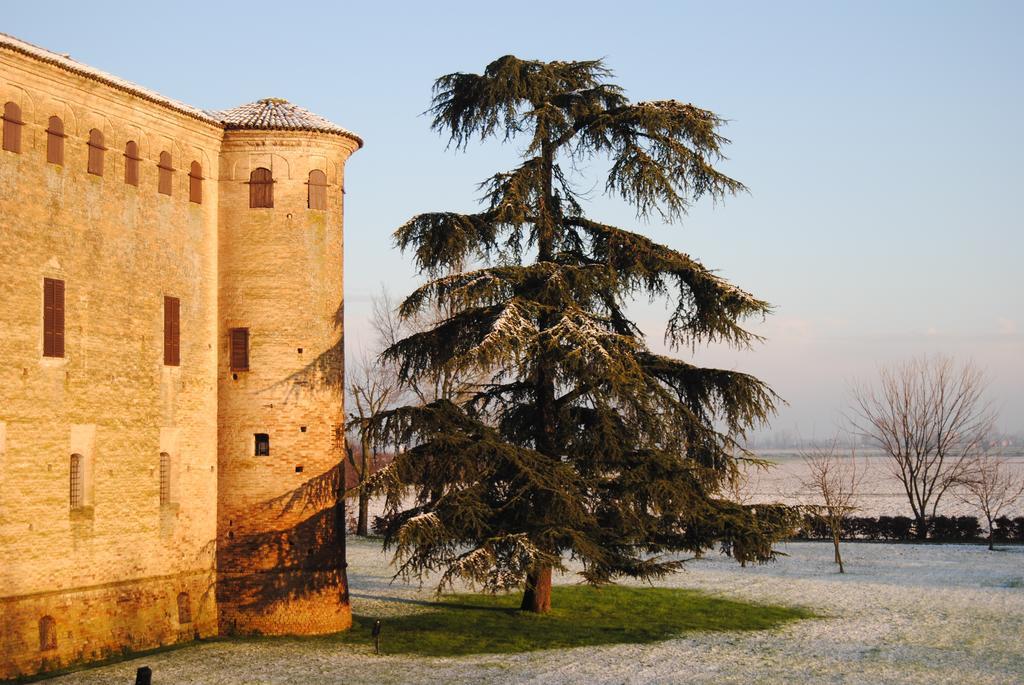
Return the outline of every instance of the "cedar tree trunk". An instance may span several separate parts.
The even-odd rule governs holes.
[[[537,613],[546,613],[550,611],[551,605],[552,569],[550,565],[544,565],[528,574],[525,591],[521,605],[521,610]]]

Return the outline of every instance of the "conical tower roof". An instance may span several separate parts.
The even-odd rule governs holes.
[[[221,121],[226,129],[243,130],[288,130],[321,132],[339,134],[350,138],[362,146],[364,142],[356,134],[306,109],[280,98],[266,98],[226,110],[209,112],[211,116]]]

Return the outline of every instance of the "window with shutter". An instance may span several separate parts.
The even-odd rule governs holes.
[[[51,116],[48,122],[48,126],[46,130],[47,138],[47,162],[52,164],[63,165],[64,161],[64,142],[65,134],[62,120],[56,116]]]
[[[173,170],[171,156],[169,152],[164,151],[159,154],[158,171],[158,192],[170,196],[172,193],[172,174]]]
[[[88,173],[100,176],[103,176],[104,157],[104,153],[107,148],[104,145],[104,137],[102,132],[97,129],[91,129],[88,141],[88,154],[87,169]]]
[[[230,365],[232,370],[248,370],[249,366],[249,352],[248,348],[249,338],[249,330],[246,328],[235,328],[230,330]]]
[[[180,366],[180,299],[172,297],[164,297],[164,364],[168,366]]]
[[[189,177],[189,201],[195,203],[202,204],[202,182],[203,178],[201,165],[197,161],[193,161],[190,166]]]
[[[125,173],[124,182],[129,185],[135,186],[139,186],[139,171],[141,158],[139,154],[138,144],[134,141],[127,141],[125,148]]]
[[[19,153],[21,152],[21,130],[24,123],[21,116],[21,110],[20,106],[13,102],[8,102],[4,104],[3,121],[3,140],[2,144],[3,150]]]
[[[64,321],[65,317],[64,284],[62,280],[44,278],[44,330],[43,353],[45,357],[64,357]]]
[[[308,208],[315,210],[327,210],[327,181],[326,174],[320,170],[312,170],[309,174],[307,188],[308,186]]]
[[[254,169],[251,173],[249,184],[250,208],[273,208],[274,204],[273,199],[273,180],[271,170],[262,167]]]

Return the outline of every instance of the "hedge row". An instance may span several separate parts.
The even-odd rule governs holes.
[[[876,517],[850,517],[843,522],[842,538],[848,540],[908,541],[917,539],[915,521],[905,516],[880,516]],[[928,539],[943,542],[972,542],[987,539],[987,530],[975,516],[938,516],[929,518]],[[1009,542],[1024,543],[1024,516],[1012,518],[1003,516],[994,521],[993,537],[996,542]],[[831,533],[827,525],[817,517],[807,514],[796,536],[799,539],[812,540],[831,539]]]

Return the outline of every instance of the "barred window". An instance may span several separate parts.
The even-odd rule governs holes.
[[[103,176],[104,156],[105,150],[103,133],[97,129],[91,129],[89,135],[88,144],[88,152],[87,169],[88,173],[100,176]]]
[[[73,510],[82,508],[84,504],[84,458],[79,454],[72,454],[70,458],[70,472],[69,495],[70,508]]]
[[[249,184],[250,208],[274,208],[273,193],[273,182],[272,172],[268,169],[261,167],[255,169],[251,172]]]
[[[50,116],[46,130],[47,138],[47,162],[54,164],[63,165],[64,161],[64,142],[65,136],[63,122],[58,116]]]
[[[309,174],[307,187],[308,189],[308,196],[307,203],[309,209],[319,210],[323,210],[327,209],[327,178],[325,173],[321,170],[312,170]]]
[[[124,181],[126,185],[139,186],[139,170],[141,158],[139,154],[139,148],[137,142],[133,141],[127,141],[125,148],[125,172]]]
[[[189,177],[189,201],[195,203],[202,204],[202,183],[203,179],[202,172],[202,167],[198,161],[193,161],[190,166]]]
[[[170,196],[172,193],[172,173],[174,170],[172,164],[171,153],[164,151],[159,154],[158,171],[158,192]]]
[[[3,139],[2,144],[3,150],[19,153],[21,152],[21,134],[23,123],[21,115],[21,109],[19,105],[13,102],[7,102],[4,106],[3,117]]]
[[[171,498],[171,459],[169,454],[165,452],[161,452],[159,456],[159,472],[160,476],[159,485],[159,490],[160,504],[165,505],[170,504]]]
[[[45,651],[52,650],[57,648],[57,636],[55,619],[51,616],[47,615],[42,617],[39,621],[39,642],[41,651]]]

